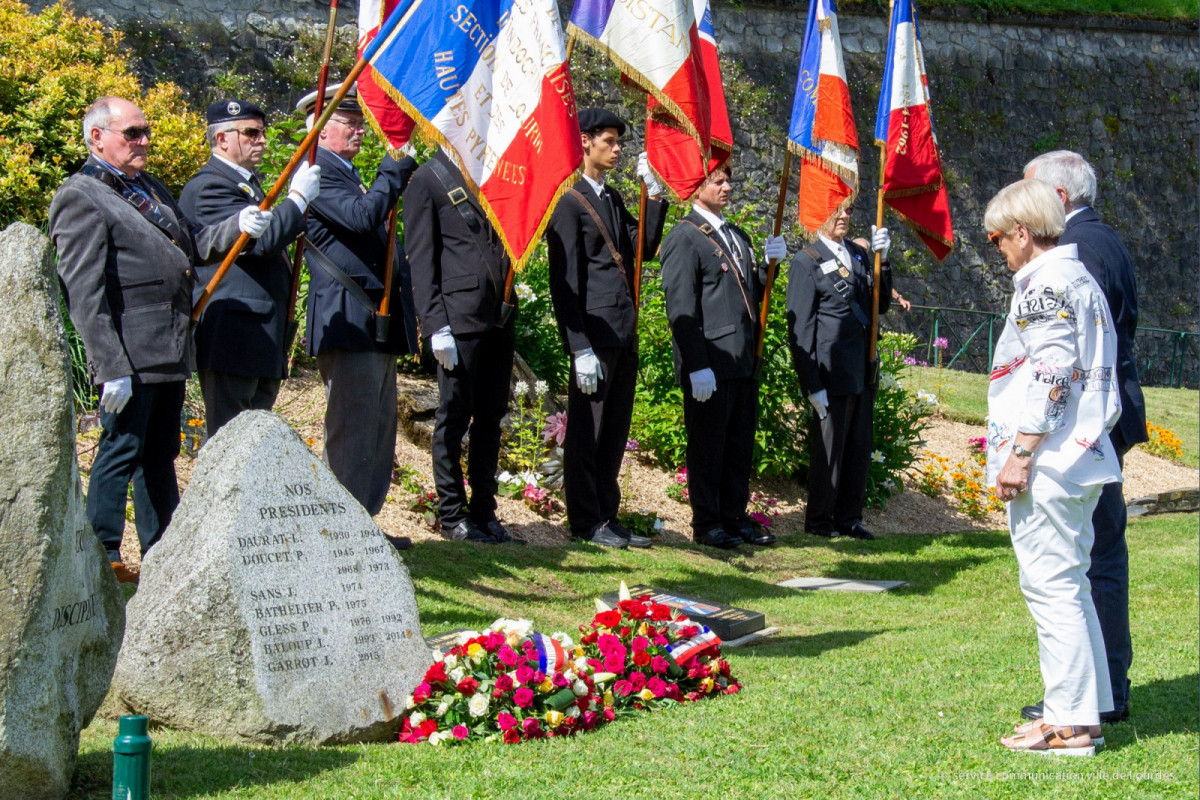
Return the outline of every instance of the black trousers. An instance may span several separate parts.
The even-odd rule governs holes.
[[[324,460],[341,483],[373,517],[381,510],[391,483],[395,454],[397,423],[396,355],[371,351],[332,350],[317,355],[317,365],[325,387],[327,406],[324,424]]]
[[[758,399],[757,381],[748,377],[743,379],[720,380],[712,396],[706,402],[698,402],[692,398],[690,386],[684,385],[684,416],[688,439],[686,454],[689,496],[693,514],[692,526],[694,534],[702,534],[717,528],[739,525],[747,519],[746,508],[750,496],[749,483],[752,466]]]
[[[861,394],[830,396],[828,413],[823,421],[813,415],[809,435],[810,462],[805,527],[806,531],[825,532],[844,529],[861,522],[873,443],[873,409],[877,385],[869,385]]]
[[[1121,482],[1104,485],[1092,518],[1095,536],[1091,552],[1091,565],[1087,574],[1105,645],[1115,707],[1119,709],[1125,707],[1129,699],[1128,671],[1132,661],[1132,650],[1129,617],[1129,585],[1128,552],[1125,535],[1127,515]],[[1113,432],[1112,436],[1119,463],[1123,466],[1123,457],[1128,448]]]
[[[619,476],[630,428],[637,376],[638,357],[635,347],[594,349],[604,376],[592,395],[581,392],[574,378],[574,357],[568,394],[568,422],[564,448],[564,491],[569,525],[573,535],[584,536],[599,524],[616,519],[620,505]]]
[[[131,398],[119,414],[100,410],[102,431],[90,476],[85,510],[90,523],[107,552],[110,561],[121,561],[120,547],[123,536],[128,488],[132,480],[136,527],[143,556],[157,542],[168,525],[180,498],[174,464],[180,450],[180,427],[185,388],[183,380],[151,384],[133,384]]]
[[[439,400],[432,443],[433,472],[439,499],[439,516],[442,526],[454,526],[467,519],[480,524],[495,518],[497,481],[496,476],[501,435],[501,421],[507,412],[515,344],[515,328],[511,325],[481,334],[456,336],[458,361],[454,369],[448,371],[438,364]],[[469,434],[467,474],[471,494],[469,502],[464,488],[461,461],[464,435]]]
[[[206,431],[210,439],[218,430],[243,411],[250,410],[272,410],[280,388],[281,380],[238,375],[212,370],[199,370],[198,376],[205,405]]]

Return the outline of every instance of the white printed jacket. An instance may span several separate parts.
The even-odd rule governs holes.
[[[1059,246],[1033,259],[1014,274],[1015,294],[994,354],[988,396],[987,476],[991,486],[1009,455],[1016,432],[1047,434],[1035,457],[1034,472],[1048,470],[1077,485],[1097,485],[1121,480],[1121,470],[1108,434],[1120,415],[1121,407],[1115,376],[1117,337],[1111,325],[1109,308],[1100,288],[1079,260],[1075,244]]]

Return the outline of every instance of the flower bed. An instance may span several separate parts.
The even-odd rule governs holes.
[[[530,621],[499,619],[486,632],[464,632],[446,654],[439,655],[409,699],[400,734],[400,742],[446,744],[483,740],[510,743],[587,732],[625,715],[741,690],[720,652],[720,639],[713,633],[645,596],[630,598],[623,584],[616,609],[597,601],[599,610],[589,625],[581,625],[579,643],[560,631],[548,636],[533,631]]]

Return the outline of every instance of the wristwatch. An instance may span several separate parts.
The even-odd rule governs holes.
[[[1035,452],[1025,448],[1018,444],[1014,443],[1012,449],[1012,454],[1017,457],[1024,458],[1028,458],[1033,456]]]

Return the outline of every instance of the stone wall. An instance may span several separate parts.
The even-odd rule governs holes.
[[[1143,325],[1195,331],[1200,267],[1197,244],[1200,127],[1197,120],[1200,49],[1195,24],[1080,17],[1027,17],[949,8],[922,14],[921,25],[933,105],[959,243],[944,264],[937,264],[912,236],[898,231],[893,251],[899,289],[917,304],[1003,311],[1011,285],[1002,262],[992,252],[981,229],[983,208],[996,190],[1019,177],[1022,164],[1041,151],[1059,148],[1077,149],[1092,161],[1101,180],[1097,209],[1121,234],[1137,263]],[[77,5],[83,12],[129,29],[135,17],[147,40],[134,47],[145,59],[145,74],[173,78],[203,98],[236,62],[277,76],[260,84],[263,101],[281,110],[300,93],[303,77],[282,80],[295,41],[318,39],[328,8],[315,0],[107,0]],[[753,4],[716,2],[714,12],[735,131],[739,187],[735,201],[758,200],[763,214],[773,214],[807,6],[796,0],[762,0]],[[886,14],[843,9],[839,21],[862,149],[861,173],[866,186],[856,226],[864,230],[873,214],[878,158],[872,135],[886,44]],[[633,120],[642,114],[637,98],[616,88],[615,72],[578,50],[574,66],[580,104],[602,102],[619,106]],[[339,11],[339,23],[354,26],[355,2]],[[794,177],[787,219],[795,219]],[[351,26],[342,38],[353,41]]]

